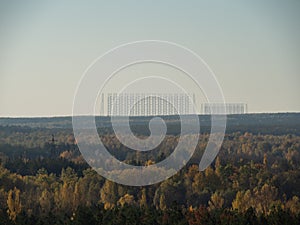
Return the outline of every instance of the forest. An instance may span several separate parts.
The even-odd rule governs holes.
[[[300,114],[251,114],[229,116],[227,131],[220,152],[212,164],[204,171],[199,171],[198,165],[208,140],[209,117],[200,117],[203,126],[195,153],[185,167],[172,177],[157,184],[140,187],[119,185],[99,175],[86,163],[79,150],[72,132],[70,117],[52,118],[0,118],[0,224],[116,224],[156,224],[193,225],[216,224],[300,224]],[[162,143],[155,149],[145,154],[131,150],[122,145],[112,131],[109,122],[109,118],[101,118],[97,120],[100,138],[111,154],[121,161],[134,165],[149,165],[160,161],[172,153],[178,141],[180,126],[177,118],[167,117],[168,133]],[[131,120],[132,130],[143,139],[148,135],[147,123],[150,118],[136,118]]]

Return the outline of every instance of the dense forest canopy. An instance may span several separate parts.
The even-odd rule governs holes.
[[[249,115],[231,115],[228,119],[228,127],[222,147],[213,164],[204,171],[199,172],[198,165],[208,140],[210,121],[208,116],[200,116],[202,129],[199,142],[193,156],[186,166],[174,176],[158,184],[141,187],[133,187],[116,184],[102,177],[89,167],[78,150],[71,126],[71,117],[55,118],[0,118],[0,224],[187,224],[191,225],[200,224],[299,224],[300,216],[300,114],[251,114]],[[113,155],[120,160],[133,165],[149,165],[160,161],[171,154],[177,144],[180,127],[177,117],[166,117],[168,128],[168,134],[160,145],[152,151],[144,154],[138,153],[122,145],[113,134],[108,117],[96,118],[101,140]],[[131,118],[131,126],[137,136],[144,137],[148,135],[147,124],[150,118]]]
[[[230,115],[227,116],[227,133],[238,132],[246,132],[266,134],[295,134],[300,135],[299,127],[300,125],[300,113],[264,113],[260,114],[252,114]],[[26,130],[26,128],[44,128],[57,130],[58,129],[68,129],[72,130],[72,117],[51,117],[47,118],[0,118],[0,127],[10,126],[16,126],[16,129]],[[133,130],[136,130],[140,134],[146,132],[147,134],[148,122],[152,117],[130,117],[130,124]],[[175,135],[180,132],[180,123],[178,120],[178,116],[160,116],[163,118],[170,128],[168,133]],[[112,132],[111,128],[110,117],[96,117],[95,119],[97,127],[101,128],[101,132]],[[206,115],[199,115],[199,119],[201,126],[201,132],[209,132],[210,124],[210,116]]]

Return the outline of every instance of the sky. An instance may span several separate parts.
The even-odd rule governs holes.
[[[116,46],[130,42],[142,40],[161,40],[173,42],[185,46],[199,55],[213,71],[223,91],[226,102],[240,102],[247,103],[249,112],[300,112],[300,43],[300,1],[295,0],[249,1],[129,1],[18,1],[0,1],[0,117],[26,117],[71,115],[74,96],[79,81],[87,67],[98,57]]]

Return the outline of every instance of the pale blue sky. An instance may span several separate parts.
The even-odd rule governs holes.
[[[78,82],[84,71],[95,58],[118,45],[133,41],[148,39],[171,41],[187,47],[195,52],[204,59],[214,72],[222,88],[227,102],[248,102],[249,112],[273,112],[300,111],[300,43],[300,1],[281,1],[277,0],[263,1],[258,0],[252,1],[142,1],[0,1],[0,116],[40,116],[71,115],[73,98]]]

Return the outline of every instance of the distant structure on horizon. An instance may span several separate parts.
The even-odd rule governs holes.
[[[195,94],[190,95],[182,93],[155,93],[151,94],[141,93],[122,93],[118,95],[117,93],[108,93],[105,98],[105,94],[101,94],[101,114],[109,116],[144,116],[167,115],[188,114],[192,114],[193,110],[193,101],[195,104]],[[189,96],[193,96],[191,100]]]
[[[199,104],[200,110],[197,105],[197,100],[194,93],[193,94],[177,93],[124,93],[119,94],[117,93],[108,93],[106,94],[102,93],[100,97],[100,115],[105,116],[146,116],[169,115],[177,115],[200,114],[204,115],[217,114],[224,114],[224,104],[218,103],[205,103]],[[243,103],[225,103],[225,114],[245,114],[248,110],[247,104]]]
[[[201,104],[201,114],[222,114],[244,114],[248,112],[248,108],[247,104],[243,103],[225,103],[225,113],[224,112],[224,104],[220,103],[205,103]]]

